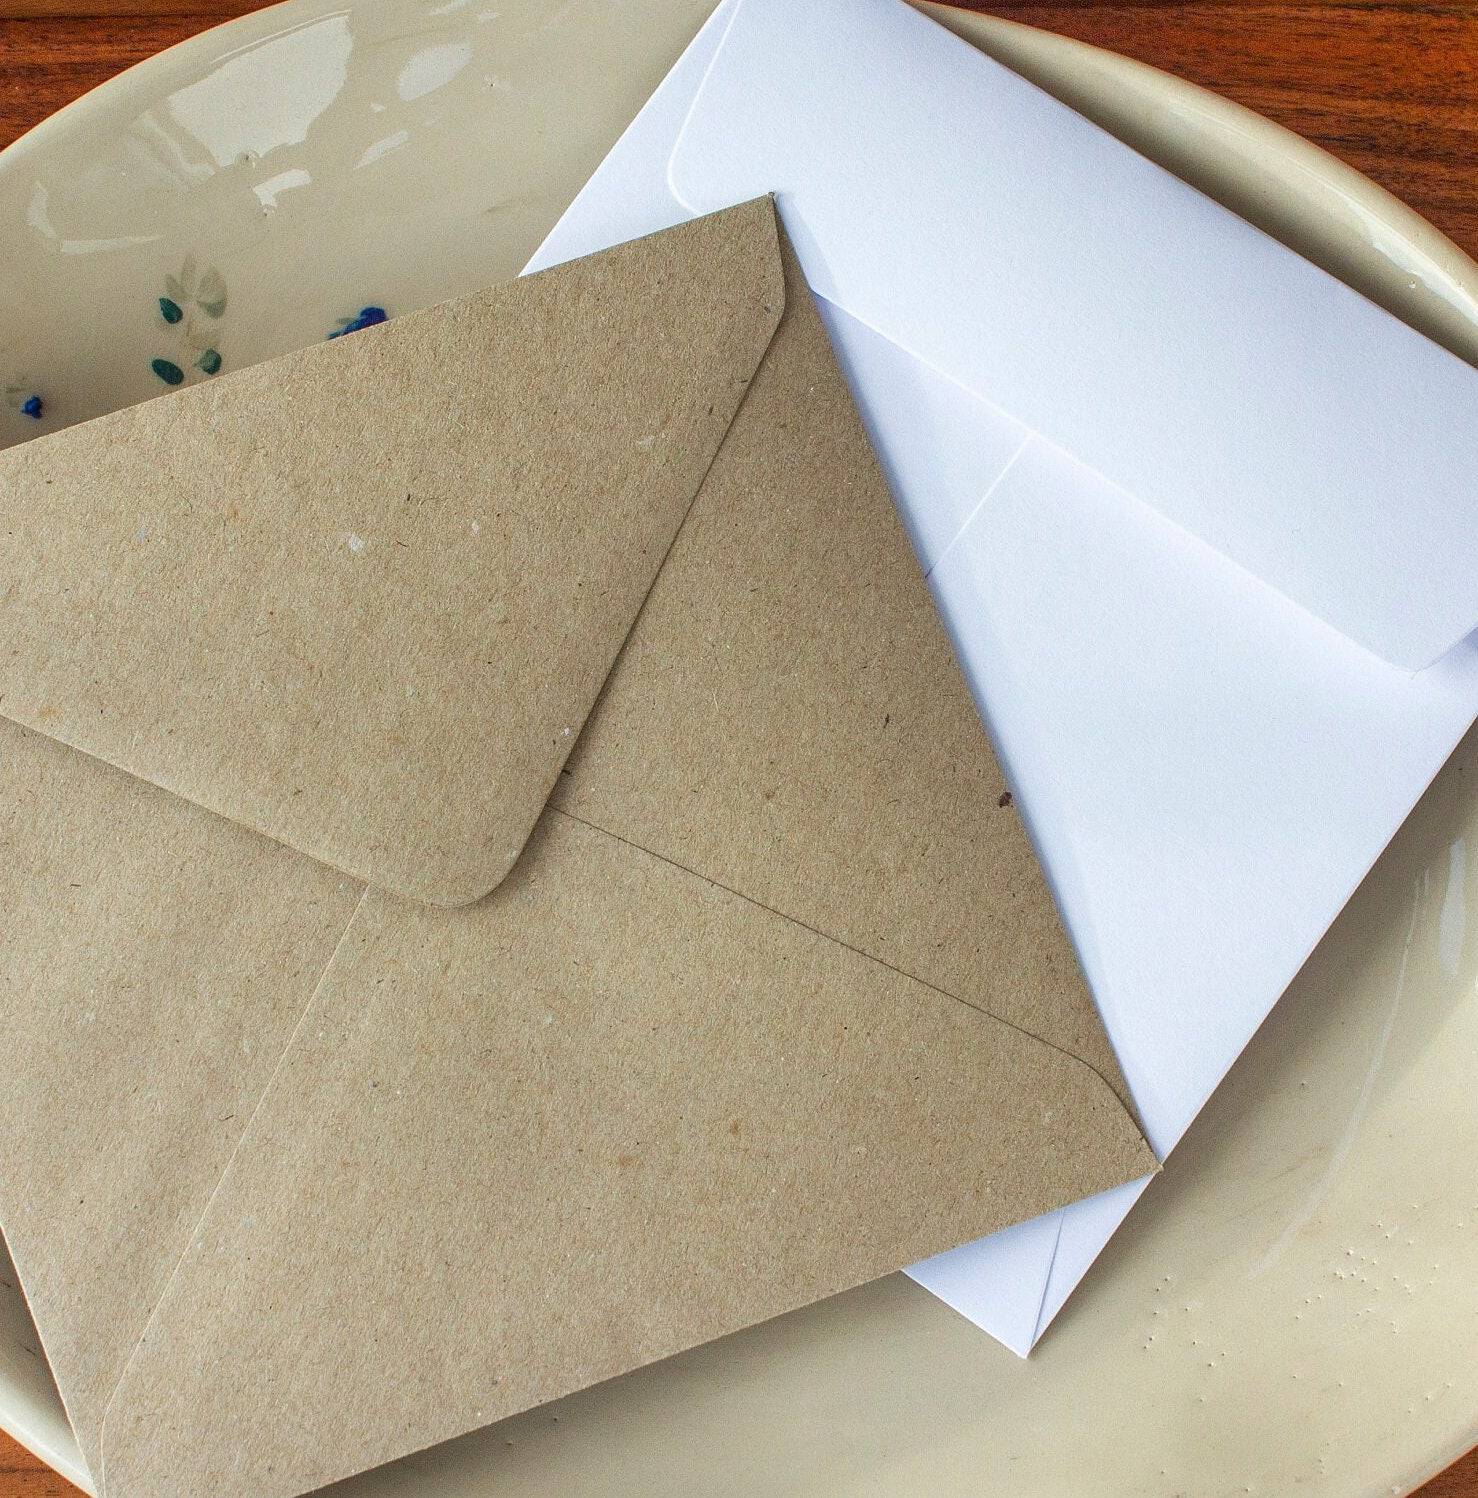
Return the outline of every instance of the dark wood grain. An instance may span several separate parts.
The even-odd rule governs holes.
[[[1420,1488],[1417,1498],[1478,1498],[1478,1449]]]
[[[1058,0],[1051,4],[1005,2],[970,5],[1110,48],[1201,83],[1315,140],[1412,205],[1471,254],[1478,258],[1478,0],[1329,0],[1193,3],[1177,0]],[[252,0],[0,0],[0,146],[120,70],[217,22],[256,8]],[[0,1498],[54,1498],[75,1491],[41,1463],[0,1435]],[[1477,1451],[1422,1489],[1420,1498],[1478,1498]]]
[[[0,1498],[76,1498],[77,1489],[35,1457],[5,1436],[0,1433]]]

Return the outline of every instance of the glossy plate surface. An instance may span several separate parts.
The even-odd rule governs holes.
[[[1466,888],[1467,838],[1478,837],[1478,735],[1471,735],[1030,1361],[1021,1363],[900,1276],[797,1313],[342,1485],[346,1498],[656,1494],[1014,1494],[1021,1498],[1403,1493],[1478,1439],[1478,1119],[1471,1083],[1478,1070],[1478,886]],[[109,83],[1,154],[0,445],[515,273],[700,23],[708,0],[292,0],[192,40]],[[1477,363],[1478,269],[1428,225],[1349,169],[1263,119],[1153,70],[1027,28],[955,13],[948,23]],[[0,1423],[77,1480],[86,1481],[8,1266],[0,1257]]]

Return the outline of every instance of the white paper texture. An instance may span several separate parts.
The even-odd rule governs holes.
[[[1478,444],[1457,438],[1478,420],[1478,372],[899,0],[742,0],[701,87],[668,169],[675,197],[699,213],[774,191],[812,287],[845,310],[1067,450],[1369,648],[1411,670],[1427,665],[1478,625]]]

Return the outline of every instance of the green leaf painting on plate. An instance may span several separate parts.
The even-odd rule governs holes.
[[[206,379],[218,374],[224,366],[218,331],[205,328],[204,321],[218,322],[224,317],[229,301],[225,278],[213,263],[200,273],[192,253],[185,259],[178,272],[164,275],[164,294],[157,298],[158,313],[166,327],[175,330],[176,340],[182,345],[181,356],[158,355],[150,360],[149,369],[164,385],[177,386],[185,381],[191,369]]]

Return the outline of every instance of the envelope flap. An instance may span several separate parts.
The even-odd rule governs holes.
[[[375,884],[434,904],[455,905],[485,896],[514,863],[778,325],[784,296],[773,207],[764,200],[101,418],[1,454],[0,712]]]
[[[1478,530],[1470,519],[1478,484],[1478,445],[1462,439],[1478,417],[1478,372],[1208,198],[898,0],[736,0],[728,30],[700,88],[669,165],[671,190],[694,212],[773,190],[814,290],[1003,410],[1379,656],[1413,670],[1427,665],[1478,625]]]

